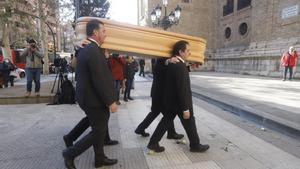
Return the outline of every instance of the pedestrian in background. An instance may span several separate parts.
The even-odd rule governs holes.
[[[3,88],[4,83],[3,70],[3,57],[0,52],[0,88]]]
[[[292,80],[293,76],[293,72],[296,68],[298,56],[296,51],[295,50],[293,46],[292,45],[289,49],[289,51],[283,54],[281,58],[281,63],[283,67],[284,65],[283,79],[281,80],[285,81],[286,80],[287,72],[288,70],[289,72],[289,80]]]
[[[13,87],[14,85],[14,78],[18,77],[17,76],[16,72],[14,72],[17,67],[7,58],[5,58],[3,63],[3,67],[4,81],[4,87],[6,87],[7,89],[9,82],[10,84],[10,86]]]
[[[144,66],[145,68],[145,60],[144,59],[140,59],[139,63],[140,69],[139,76],[143,75],[141,76],[145,77]]]
[[[113,77],[114,81],[114,85],[117,97],[117,105],[119,105],[121,104],[119,100],[120,90],[121,84],[124,78],[124,72],[123,72],[126,61],[124,57],[119,56],[119,54],[112,54],[109,58],[108,60],[109,64]]]
[[[132,57],[133,60],[134,70],[136,74],[139,70],[139,66],[138,63],[134,57]],[[133,80],[131,85],[131,89],[134,89],[135,87],[135,79],[133,76]]]
[[[126,64],[125,67],[124,72],[125,84],[124,101],[127,102],[129,100],[135,100],[131,97],[131,93],[132,85],[134,80],[134,76],[136,72],[136,62],[135,64],[134,60],[132,56],[127,56]]]

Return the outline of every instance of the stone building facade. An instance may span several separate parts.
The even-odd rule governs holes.
[[[300,0],[206,0],[168,0],[168,10],[174,9],[177,4],[182,8],[182,15],[178,26],[174,26],[168,31],[172,31],[205,38],[207,41],[207,47],[205,63],[202,69],[214,71],[248,74],[271,76],[280,76],[282,69],[280,65],[280,58],[283,52],[286,52],[290,46],[295,46],[296,50],[300,53]],[[146,22],[150,27],[151,23],[149,16],[153,8],[158,4],[162,5],[161,0],[148,0],[145,6],[147,6],[148,18],[145,14]],[[298,61],[298,72],[300,72],[300,61]],[[297,73],[296,76],[300,77]]]

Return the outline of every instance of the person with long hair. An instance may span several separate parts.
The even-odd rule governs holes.
[[[162,152],[166,149],[164,147],[159,145],[159,142],[165,133],[172,123],[177,114],[178,118],[179,117],[189,139],[191,152],[204,152],[209,149],[209,145],[200,144],[200,140],[197,131],[193,109],[192,97],[189,74],[186,65],[185,61],[190,54],[189,42],[181,40],[175,43],[172,50],[171,56],[177,58],[181,62],[174,64],[169,64],[167,68],[166,77],[166,82],[164,90],[164,100],[165,112],[163,117],[152,135],[148,144],[147,148],[156,152]]]

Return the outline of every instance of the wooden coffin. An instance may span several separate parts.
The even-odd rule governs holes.
[[[181,40],[185,40],[189,42],[191,50],[191,56],[186,60],[194,62],[199,62],[203,63],[204,57],[204,53],[206,46],[206,41],[201,38],[165,31],[151,28],[139,26],[123,23],[118,22],[101,18],[89,17],[80,17],[76,22],[75,32],[76,34],[76,41],[78,42],[85,38],[86,38],[86,23],[92,19],[97,19],[102,21],[105,25],[107,33],[107,36],[102,46],[104,48],[109,49],[115,52],[122,54],[129,54],[134,56],[157,57],[170,57],[170,52],[173,46],[177,41]]]

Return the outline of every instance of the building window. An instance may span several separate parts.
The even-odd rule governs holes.
[[[238,10],[251,6],[251,0],[238,0],[238,4],[237,9]]]
[[[182,0],[182,3],[191,3],[192,0]]]
[[[21,24],[19,22],[15,22],[15,26],[17,27],[21,27]]]
[[[248,25],[245,23],[241,23],[243,24],[240,24],[239,28],[239,32],[242,36],[246,35],[246,34],[248,31]]]
[[[223,7],[223,16],[229,15],[229,14],[233,13],[234,5],[234,0],[227,0],[227,4],[224,6]]]
[[[225,38],[228,39],[231,37],[231,28],[229,27],[228,26],[225,30]]]

